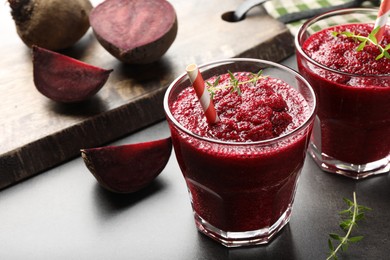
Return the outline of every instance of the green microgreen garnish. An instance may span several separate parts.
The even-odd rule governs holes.
[[[237,92],[238,95],[241,95],[241,90],[239,86],[240,83],[238,79],[236,78],[235,77],[233,73],[229,70],[228,72],[230,76],[230,82],[232,86],[232,88],[231,92]]]
[[[208,86],[208,91],[210,92],[210,96],[212,100],[213,99],[215,95],[215,91],[218,89],[218,85],[220,80],[220,76],[218,76],[215,81],[211,84],[210,82],[206,81],[206,83]]]
[[[208,90],[212,99],[214,98],[216,91],[220,90],[221,89],[231,88],[231,93],[235,92],[239,95],[241,95],[241,90],[240,85],[249,84],[247,83],[252,83],[255,85],[258,80],[262,78],[265,78],[265,76],[262,76],[262,70],[255,74],[256,73],[251,73],[251,76],[249,80],[244,81],[240,81],[236,78],[232,72],[228,70],[228,73],[230,77],[230,81],[228,85],[219,86],[220,77],[219,75],[213,83],[206,81],[206,83],[208,86]]]
[[[343,220],[340,223],[340,228],[346,233],[345,236],[337,235],[339,234],[333,233],[329,234],[328,244],[330,251],[330,253],[327,259],[328,260],[332,259],[337,260],[337,255],[338,251],[346,251],[350,243],[354,243],[359,241],[363,239],[363,236],[351,236],[353,228],[357,226],[357,222],[364,219],[364,213],[369,210],[371,210],[370,208],[357,204],[356,194],[354,191],[353,196],[353,201],[348,199],[344,198],[344,200],[348,206],[347,209],[340,212],[339,213]],[[338,241],[339,245],[335,248],[332,241]]]
[[[388,51],[390,50],[390,44],[387,45],[383,47],[380,43],[378,43],[377,39],[375,36],[379,30],[381,28],[379,27],[378,27],[371,31],[371,32],[368,36],[364,36],[347,31],[341,32],[332,32],[332,35],[336,37],[339,35],[342,35],[346,37],[354,39],[356,41],[360,42],[359,46],[355,49],[358,51],[362,51],[367,44],[367,43],[372,44],[378,47],[380,54],[376,57],[376,61],[384,57],[390,59],[390,55]]]

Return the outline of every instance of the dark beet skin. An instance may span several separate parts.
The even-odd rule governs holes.
[[[38,91],[47,97],[57,102],[68,103],[84,101],[98,92],[106,82],[112,70],[108,70],[93,66],[70,57],[42,48],[33,45],[33,71],[34,83]]]
[[[60,50],[68,48],[75,44],[85,35],[89,28],[89,14],[93,7],[89,0],[69,0],[65,1],[61,0],[8,0],[11,9],[11,13],[15,23],[17,33],[22,41],[29,47],[36,45],[51,50]]]
[[[115,146],[111,146],[96,148],[82,149],[81,154],[87,167],[97,180],[101,186],[113,192],[120,193],[130,193],[135,192],[145,187],[159,175],[165,167],[170,157],[172,149],[171,137],[167,138],[148,142]]]
[[[106,0],[92,10],[89,17],[91,26],[97,39],[104,48],[115,57],[124,63],[137,64],[144,64],[153,62],[159,59],[167,51],[174,41],[177,35],[178,25],[176,13],[172,5],[168,2],[164,0]]]

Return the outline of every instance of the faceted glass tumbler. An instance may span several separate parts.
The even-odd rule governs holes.
[[[305,158],[316,110],[316,100],[314,92],[306,80],[295,71],[284,66],[268,61],[253,59],[237,59],[218,60],[198,67],[204,78],[231,72],[257,72],[263,69],[263,75],[281,79],[297,90],[305,99],[308,112],[304,122],[291,132],[273,139],[255,142],[227,142],[203,137],[191,132],[178,122],[171,112],[172,104],[182,90],[191,86],[188,76],[184,74],[178,77],[168,88],[164,100],[164,107],[172,138],[175,154],[186,183],[188,190],[197,228],[201,232],[228,247],[235,247],[268,243],[289,221],[300,174]]]
[[[378,12],[374,9],[357,8],[353,9],[344,9],[323,14],[308,21],[300,27],[295,39],[297,63],[299,71],[309,82],[317,94],[318,102],[318,111],[311,141],[309,147],[309,152],[320,168],[325,171],[338,174],[356,179],[389,172],[390,168],[390,74],[380,75],[359,75],[338,71],[318,63],[306,54],[302,46],[309,37],[319,31],[324,29],[337,22],[342,21],[346,24],[367,23],[374,23]]]

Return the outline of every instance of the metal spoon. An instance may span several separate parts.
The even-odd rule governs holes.
[[[244,19],[247,12],[254,7],[262,4],[270,0],[247,0],[240,4],[233,14],[233,17],[234,21],[239,21]]]

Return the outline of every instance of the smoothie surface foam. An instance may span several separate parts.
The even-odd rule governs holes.
[[[368,36],[373,28],[373,24],[348,24],[344,25],[340,25],[328,28],[316,33],[306,40],[302,47],[305,53],[314,60],[323,65],[332,69],[343,72],[359,75],[390,75],[390,59],[386,58],[376,59],[380,52],[379,48],[373,44],[367,43],[363,50],[357,51],[358,46],[361,42],[351,37],[347,37],[344,35],[333,36],[332,32],[351,32],[355,35]],[[381,46],[385,46],[390,44],[390,27],[384,35]],[[365,85],[371,85],[368,81]]]
[[[271,77],[263,76],[256,81],[253,80],[254,75],[247,72],[234,73],[234,77],[241,83],[238,84],[239,90],[233,88],[230,75],[227,73],[220,76],[219,82],[218,86],[212,88],[214,104],[218,115],[220,119],[219,123],[212,125],[208,125],[201,106],[193,88],[189,87],[183,90],[179,95],[172,107],[172,113],[178,122],[190,131],[201,136],[224,141],[243,142],[252,142],[270,139],[286,134],[298,127],[307,119],[309,113],[309,109],[307,104],[303,97],[295,90],[282,80]],[[217,75],[206,80],[212,85],[216,81]]]

